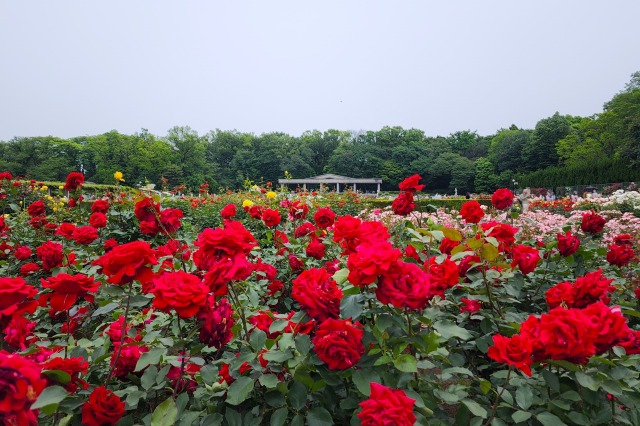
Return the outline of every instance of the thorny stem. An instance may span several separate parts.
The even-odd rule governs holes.
[[[70,312],[68,308],[66,311],[67,316],[66,325],[67,323],[66,343],[64,354],[64,357],[67,358],[70,336],[71,323],[70,318]]]
[[[487,293],[490,305],[495,312],[502,318],[504,318],[504,316],[499,307],[496,301],[495,304],[492,296],[492,292],[489,285],[488,281],[486,277],[486,271],[483,264],[482,269],[481,267],[483,279]]]
[[[127,301],[124,315],[124,319],[122,329],[120,343],[117,350],[116,355],[112,364],[109,374],[105,383],[105,388],[107,384],[108,385],[113,375],[119,359],[124,341],[128,331],[127,328],[128,315],[130,306],[131,294],[131,290],[132,284],[130,283],[128,288]]]
[[[487,419],[483,426],[487,426],[491,424],[491,422],[495,416],[497,411],[497,407],[500,400],[504,391],[505,391],[506,387],[509,383],[510,376],[512,369],[510,365],[508,371],[505,381],[505,385],[502,387],[501,391],[496,394],[496,398],[492,406],[490,415]]]
[[[233,285],[229,284],[227,286],[229,290],[229,295],[237,309],[240,315],[246,342],[250,341],[249,340],[248,327],[247,328],[246,318],[243,306],[241,304],[237,293]]]
[[[179,375],[177,380],[174,386],[172,397],[175,400],[178,390],[182,383],[182,378],[184,373],[185,365],[187,357],[186,348],[186,341],[183,335],[182,329],[180,321],[180,317],[181,316],[177,315],[177,320],[180,338],[182,340],[181,363]]]

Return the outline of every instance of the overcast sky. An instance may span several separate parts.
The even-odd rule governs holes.
[[[630,74],[640,70],[640,0],[398,0],[176,1],[154,0],[54,1],[0,0],[0,141],[17,136],[53,135],[63,137],[102,133],[114,129],[129,134],[144,128],[159,136],[175,125],[188,125],[203,134],[215,128],[259,133],[279,130],[295,135],[310,129],[377,130],[386,125],[418,128],[433,136],[469,129],[485,135],[512,124],[532,128],[538,120],[553,114],[592,115],[630,80]]]

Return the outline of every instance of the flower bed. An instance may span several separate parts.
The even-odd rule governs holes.
[[[494,193],[491,208],[472,200],[460,206],[460,211],[418,212],[415,199],[422,187],[419,176],[407,177],[390,209],[365,210],[354,195],[321,198],[316,194],[300,194],[290,199],[270,191],[168,200],[114,192],[90,205],[74,202],[82,193],[82,176],[74,175],[67,181],[69,198],[45,197],[36,185],[17,194],[11,176],[0,180],[6,214],[0,222],[0,419],[6,424],[168,425],[335,424],[473,424],[637,424],[640,418],[639,372],[638,250],[640,225],[632,215],[615,212],[576,212],[570,217],[538,211],[514,217],[507,213],[514,196],[506,189]]]

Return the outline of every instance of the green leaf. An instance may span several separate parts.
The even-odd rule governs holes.
[[[560,385],[558,376],[552,372],[548,370],[542,370],[542,374],[544,379],[546,383],[552,391],[557,392],[561,391],[560,390]]]
[[[59,404],[65,397],[69,395],[67,391],[61,386],[54,385],[45,388],[34,403],[31,405],[31,409],[36,409],[48,406],[54,404]]]
[[[350,318],[355,321],[359,318],[364,309],[364,299],[363,295],[359,294],[349,295],[343,297],[341,302],[340,309],[340,314],[341,318]]]
[[[143,389],[148,390],[156,384],[156,377],[158,373],[158,369],[154,366],[149,366],[144,373],[141,378],[141,385]]]
[[[532,405],[533,399],[533,394],[531,388],[527,386],[521,386],[516,390],[516,394],[515,398],[518,405],[520,407],[524,410],[526,410]]]
[[[218,369],[215,365],[207,364],[200,369],[200,374],[205,384],[212,384],[218,381]]]
[[[317,426],[334,425],[333,420],[331,415],[325,408],[319,407],[315,407],[308,411],[307,417],[307,424]]]
[[[271,416],[270,421],[270,426],[283,426],[285,423],[287,419],[288,415],[288,411],[287,407],[282,407],[275,411],[274,412]]]
[[[537,420],[544,426],[568,426],[561,419],[551,413],[547,412],[543,412],[536,415]]]
[[[71,378],[70,374],[64,371],[60,370],[43,370],[42,373],[44,375],[58,383],[65,385],[69,383],[71,379]]]
[[[142,370],[149,365],[155,365],[159,364],[162,356],[167,350],[164,348],[154,348],[147,352],[142,354],[137,363],[134,371],[137,372]]]
[[[92,315],[92,317],[96,317],[103,314],[110,312],[114,310],[118,307],[120,306],[120,304],[115,302],[112,302],[95,310]]]
[[[170,397],[157,406],[152,415],[151,420],[151,426],[169,426],[174,425],[177,417],[177,407],[174,400]]]
[[[370,394],[370,383],[373,382],[380,383],[381,381],[380,377],[374,370],[370,369],[362,369],[354,372],[352,378],[354,383],[360,392],[364,395],[368,397]]]
[[[575,375],[576,379],[579,384],[584,387],[594,391],[597,391],[599,387],[599,383],[591,376],[584,373],[580,371],[579,371],[575,373]]]
[[[472,338],[471,333],[467,330],[458,326],[450,320],[440,320],[433,324],[434,329],[445,339],[449,339],[453,337],[457,337],[463,340],[468,340]]]
[[[256,328],[251,331],[250,338],[250,344],[254,351],[258,352],[263,349],[266,342],[267,336],[265,332]]]
[[[482,392],[482,393],[486,395],[490,390],[492,386],[490,381],[482,379],[480,381],[480,388]]]
[[[520,423],[525,421],[529,419],[529,418],[533,415],[529,412],[518,410],[512,414],[512,418],[515,423]]]
[[[461,402],[467,407],[472,414],[479,417],[486,418],[488,414],[485,408],[484,408],[476,402],[472,400],[468,399],[463,399]]]
[[[237,405],[245,401],[253,389],[255,384],[252,378],[243,376],[234,381],[228,389],[226,402],[232,405]]]
[[[311,345],[310,337],[306,334],[298,334],[295,338],[295,346],[298,351],[302,356],[306,356],[309,353]]]
[[[305,385],[295,380],[291,385],[289,390],[288,395],[289,402],[292,408],[296,410],[301,410],[307,403],[307,389]]]
[[[349,270],[348,268],[344,268],[340,270],[336,272],[335,272],[332,278],[335,280],[338,285],[341,285],[345,283],[349,274]]]
[[[401,372],[412,373],[417,372],[417,362],[415,357],[409,354],[403,354],[398,357],[394,362],[394,366]]]
[[[278,377],[274,374],[263,374],[259,379],[260,384],[265,387],[271,389],[271,388],[275,388],[279,382]]]

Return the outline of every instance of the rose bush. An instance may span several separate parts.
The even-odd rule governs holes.
[[[75,202],[47,195],[36,182],[0,180],[0,205],[5,213],[0,230],[0,420],[5,424],[235,425],[378,424],[486,425],[638,424],[640,420],[640,331],[638,246],[640,229],[635,219],[618,212],[567,212],[567,217],[538,211],[514,217],[507,209],[514,196],[503,190],[495,196],[496,210],[470,201],[458,211],[422,212],[411,201],[423,187],[417,174],[402,182],[400,200],[389,210],[359,215],[362,206],[356,196],[300,193],[293,200],[272,190],[214,196],[204,190],[198,198],[162,199],[143,194],[112,192],[91,203],[82,201],[82,178],[74,174],[68,189]]]

